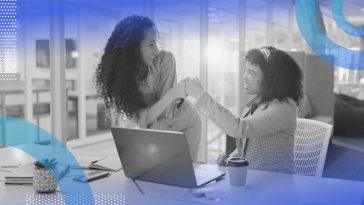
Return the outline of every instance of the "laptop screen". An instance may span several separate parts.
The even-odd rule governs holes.
[[[122,165],[125,174],[128,178],[146,181],[191,188],[197,186],[191,158],[186,138],[184,134],[179,132],[160,131],[139,129],[117,128],[111,128],[114,139]]]

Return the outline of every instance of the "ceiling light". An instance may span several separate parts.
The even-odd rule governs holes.
[[[77,58],[79,55],[77,51],[72,51],[71,54],[72,59],[73,58]]]

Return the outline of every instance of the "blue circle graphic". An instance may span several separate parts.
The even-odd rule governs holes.
[[[322,30],[318,22],[316,17],[315,6],[315,0],[296,0],[296,4],[295,7],[297,22],[302,35],[308,44],[315,53],[328,62],[339,67],[347,69],[356,70],[364,70],[364,66],[358,67],[353,67],[347,59],[355,59],[357,62],[359,59],[363,60],[364,56],[364,50],[354,50],[343,47],[335,43],[330,39],[326,35]],[[334,58],[330,55],[330,51],[335,51],[339,54]]]
[[[358,26],[354,25],[349,22],[348,22],[343,13],[342,7],[343,1],[344,0],[332,0],[331,9],[332,11],[332,15],[338,27],[345,32],[350,35],[358,37],[364,37],[364,27],[362,26]]]
[[[59,140],[49,133],[41,128],[33,124],[21,119],[15,118],[8,116],[0,115],[0,124],[1,128],[0,137],[0,144],[11,146],[18,149],[23,151],[30,155],[39,161],[45,158],[56,158],[58,162],[66,162],[75,166],[76,169],[72,169],[72,174],[75,175],[86,176],[75,158],[72,154]],[[77,183],[72,181],[74,180],[58,180],[58,176],[53,176],[56,180],[62,194],[69,194],[75,196],[90,196],[87,205],[95,205],[94,201],[91,188],[88,182],[86,183]],[[18,140],[18,142],[24,139],[24,135],[26,139],[36,139],[38,136],[43,139],[51,139],[52,143],[52,146],[35,146],[30,143],[28,144],[14,145]],[[64,198],[65,205],[73,203],[69,197]],[[68,177],[67,177],[67,179],[72,179]]]

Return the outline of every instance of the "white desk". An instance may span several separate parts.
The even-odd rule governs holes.
[[[212,204],[300,204],[304,205],[333,204],[363,204],[364,190],[364,183],[360,182],[323,178],[306,177],[304,176],[283,174],[252,170],[248,170],[247,186],[243,188],[234,188],[230,186],[228,178],[214,184],[207,185],[206,187],[212,187],[216,190],[223,190],[229,198],[220,200],[218,203],[204,198],[197,198],[190,195],[188,189],[181,188],[172,186],[160,185],[153,183],[140,181],[136,181],[145,194],[166,198],[189,202]]]
[[[93,194],[104,195],[123,195],[126,199],[126,204],[153,204],[184,205],[185,203],[170,199],[166,199],[148,196],[142,194],[132,180],[125,177],[123,170],[116,172],[112,172],[111,176],[91,182],[89,184],[92,190]],[[48,194],[39,194],[34,190],[32,186],[18,185],[4,185],[5,179],[9,172],[0,171],[0,204],[3,205],[9,204],[16,205],[25,205],[26,195],[36,195],[44,196]],[[0,162],[7,161],[21,161],[23,165],[30,162],[34,162],[35,159],[26,153],[22,151],[26,148],[42,147],[42,145],[20,145],[21,150],[11,147],[0,148]],[[105,154],[94,152],[74,149],[70,150],[75,157],[88,155],[91,156],[105,156]],[[64,176],[59,183],[65,183],[68,181],[72,181],[72,177],[66,177],[72,174],[72,170]],[[81,187],[85,184],[75,182],[75,185]],[[51,147],[56,152],[61,148]],[[45,156],[45,158],[51,158],[51,156]],[[60,192],[56,193],[54,194],[60,194]]]
[[[333,179],[308,177],[259,171],[249,170],[247,184],[246,188],[240,189],[234,189],[229,186],[229,182],[227,178],[219,182],[208,185],[213,186],[215,190],[222,190],[228,195],[228,199],[224,199],[218,202],[211,201],[204,198],[196,198],[189,194],[187,189],[144,183],[141,187],[146,195],[142,194],[132,180],[125,177],[122,170],[118,172],[113,172],[111,176],[95,181],[89,183],[91,187],[93,194],[116,195],[123,195],[126,199],[126,204],[168,204],[172,205],[193,204],[359,204],[363,203],[364,191],[364,182],[358,182]],[[4,185],[3,179],[9,173],[0,171],[0,202],[6,204],[24,204],[26,195],[37,194],[31,186],[15,185]],[[32,157],[22,151],[9,147],[0,149],[0,161],[8,160],[10,161],[15,160],[22,161],[22,165],[28,162],[35,161]],[[91,155],[95,155],[104,156],[93,152],[78,150],[71,150],[74,156]],[[63,183],[68,180],[72,180],[72,177],[64,177],[59,183]],[[82,186],[82,183],[75,183],[75,185]],[[72,171],[66,175],[72,175]],[[217,168],[215,169],[224,169],[223,167]],[[52,148],[56,150],[60,148]]]

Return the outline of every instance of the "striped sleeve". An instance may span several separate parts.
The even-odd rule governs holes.
[[[195,108],[211,120],[222,130],[229,135],[236,138],[248,138],[264,136],[284,130],[293,123],[296,123],[296,108],[293,102],[280,102],[276,100],[270,102],[268,107],[264,110],[260,112],[245,118],[236,117],[232,112],[221,105],[206,92],[203,92],[197,102]]]

